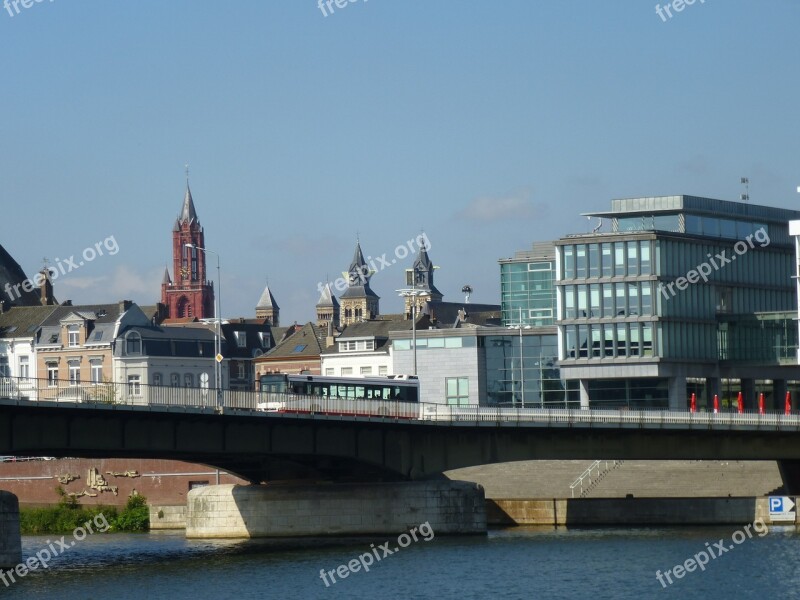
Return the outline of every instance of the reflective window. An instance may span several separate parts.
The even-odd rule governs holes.
[[[578,303],[577,301],[578,318],[584,318],[588,316],[587,312],[588,308],[587,303],[587,285],[579,285],[577,288]]]
[[[650,241],[642,241],[640,244],[640,274],[644,275],[648,275],[652,273],[651,256],[651,245]]]
[[[565,286],[563,290],[565,301],[565,313],[564,318],[568,319],[572,319],[576,318],[574,286]]]
[[[629,276],[638,275],[638,242],[627,242],[627,273]]]
[[[702,230],[701,217],[694,215],[690,215],[686,214],[685,217],[685,232],[689,234],[695,234],[699,235],[702,234]]]
[[[732,220],[724,219],[719,220],[720,229],[720,233],[721,237],[728,238],[732,238],[736,237],[736,222]]]
[[[616,242],[614,245],[614,276],[621,276],[625,275],[625,251],[623,242]]]
[[[603,302],[603,306],[602,317],[614,317],[614,300],[613,293],[614,293],[612,284],[603,284],[602,289]]]
[[[586,245],[577,245],[576,250],[576,278],[587,278],[587,266]]]
[[[653,228],[657,230],[673,232],[680,232],[680,219],[679,215],[658,215],[653,218]]]
[[[590,306],[590,317],[600,317],[601,312],[600,297],[600,288],[599,284],[592,284],[589,286]]]
[[[641,315],[653,315],[652,294],[652,286],[651,282],[641,282],[641,289],[640,299],[641,305]]]
[[[601,250],[602,274],[603,277],[609,277],[613,275],[613,270],[612,247],[611,243],[601,243]]]
[[[588,244],[589,258],[589,277],[600,277],[599,251],[599,244]]]
[[[615,283],[615,292],[616,303],[615,310],[617,316],[625,316],[627,313],[625,293],[625,283]]]
[[[628,315],[632,316],[636,316],[640,314],[639,299],[639,283],[630,283],[627,284],[628,300]]]
[[[574,246],[569,245],[563,246],[564,266],[564,279],[572,279],[575,277],[574,254]]]

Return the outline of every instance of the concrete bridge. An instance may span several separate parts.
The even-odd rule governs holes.
[[[436,478],[444,471],[475,465],[536,459],[635,459],[778,460],[783,467],[785,482],[794,490],[795,470],[800,463],[800,415],[546,409],[502,409],[487,407],[463,407],[285,395],[268,397],[273,411],[256,410],[266,396],[253,392],[226,392],[218,397],[207,390],[169,388],[169,398],[158,398],[153,394],[147,404],[118,390],[112,402],[84,398],[81,402],[0,397],[0,455],[27,455],[175,459],[203,463],[235,473],[252,482],[298,479],[356,482],[398,481]]]

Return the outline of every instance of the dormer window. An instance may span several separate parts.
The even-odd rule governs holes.
[[[79,325],[68,325],[68,346],[72,348],[79,346]]]
[[[236,331],[234,333],[237,345],[237,347],[241,348],[245,348],[247,345],[246,332],[242,331]]]
[[[135,332],[130,332],[126,337],[126,355],[136,355],[141,354],[142,348],[141,342],[141,338],[139,334]]]

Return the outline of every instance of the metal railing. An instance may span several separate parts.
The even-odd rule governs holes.
[[[134,382],[126,383],[101,382],[93,383],[0,377],[0,399],[29,403],[66,404],[96,408],[126,406],[209,411],[226,413],[242,411],[304,417],[320,415],[350,417],[373,417],[414,420],[434,424],[517,425],[549,427],[683,429],[757,429],[781,431],[800,431],[800,413],[786,415],[781,411],[735,413],[731,412],[716,413],[661,410],[532,408],[505,408],[489,406],[450,406],[445,404],[298,395],[292,394],[234,390],[223,390],[219,396],[213,388],[199,388],[156,386]]]

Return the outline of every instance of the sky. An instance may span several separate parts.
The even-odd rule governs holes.
[[[267,280],[281,309],[281,324],[313,320],[319,282],[334,281],[348,268],[357,239],[379,269],[371,281],[384,313],[401,312],[405,268],[411,267],[417,236],[425,232],[444,300],[460,300],[465,283],[474,287],[472,302],[500,303],[499,260],[537,242],[591,230],[595,225],[580,213],[608,210],[612,198],[689,194],[736,201],[743,191],[739,178],[749,177],[751,203],[800,208],[800,66],[800,3],[795,0],[702,0],[659,15],[652,0],[506,0],[502,2],[359,0],[321,11],[316,0],[161,1],[55,0],[12,5],[0,8],[0,242],[31,276],[47,261],[65,266],[54,287],[57,299],[93,304],[129,299],[145,305],[158,302],[164,266],[171,263],[172,227],[181,207],[189,163],[191,189],[208,248],[220,253],[223,317],[251,316]]]

